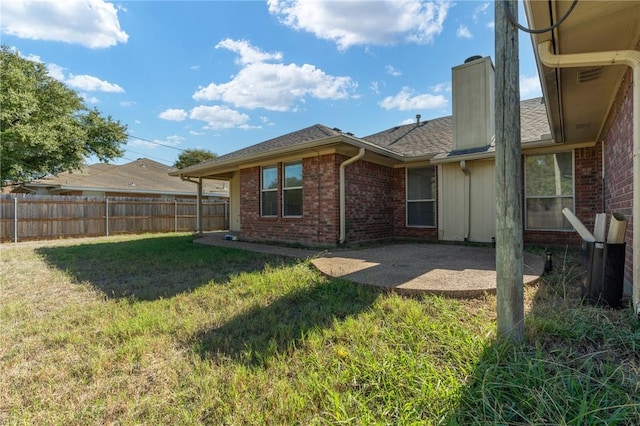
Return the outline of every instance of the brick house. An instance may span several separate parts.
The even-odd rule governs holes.
[[[248,147],[202,164],[171,173],[203,181],[213,178],[230,180],[230,229],[248,240],[294,242],[310,245],[327,245],[398,238],[412,238],[428,240],[490,242],[495,234],[494,99],[493,66],[489,58],[472,57],[452,70],[453,116],[415,122],[362,137],[318,124]],[[590,65],[561,71],[543,64],[540,54],[536,53],[544,98],[521,101],[523,225],[525,243],[551,245],[580,244],[580,238],[560,211],[567,206],[589,228],[593,228],[596,213],[620,211],[630,219],[627,235],[626,293],[631,293],[633,276],[637,278],[638,252],[633,239],[633,205],[639,197],[633,193],[632,74],[625,66],[603,67],[600,72]],[[549,40],[556,52],[575,53],[594,50],[637,49],[640,38],[640,2],[580,2],[566,22],[551,33],[532,36],[534,46]],[[571,1],[524,1],[531,28],[546,27],[569,8]],[[638,306],[640,295],[634,285],[634,304]]]
[[[491,242],[495,236],[496,215],[494,166],[493,67],[490,58],[474,57],[452,69],[453,91],[453,116],[421,121],[418,115],[414,123],[395,127],[363,137],[318,124],[221,156],[211,161],[170,173],[197,179],[227,179],[230,183],[230,229],[248,240],[285,242],[321,246],[399,238],[454,241]],[[592,190],[578,191],[592,184],[593,176],[599,172],[597,148],[591,144],[580,144],[573,150],[560,149],[552,139],[545,104],[541,98],[522,101],[521,108],[523,162],[526,171],[522,184],[526,200],[526,242],[546,244],[579,244],[579,238],[560,212],[563,207],[575,208],[578,216],[588,222],[599,199]],[[565,192],[555,193],[557,183]]]
[[[119,165],[98,163],[86,166],[79,170],[71,172],[64,172],[57,175],[29,182],[13,188],[12,192],[40,195],[55,195],[105,197],[121,197],[177,199],[192,199],[196,197],[197,188],[194,183],[183,181],[178,178],[169,176],[168,173],[176,169],[146,158],[140,158],[125,164]],[[228,200],[228,186],[225,181],[209,180],[205,186],[204,191],[204,197],[211,200]]]
[[[593,225],[594,213],[622,212],[629,220],[626,235],[625,293],[633,292],[633,303],[640,318],[640,239],[634,239],[634,212],[640,209],[640,191],[634,191],[634,187],[640,185],[640,64],[640,1],[616,1],[580,2],[570,11],[572,1],[537,1],[525,0],[525,10],[530,27],[540,29],[554,24],[569,12],[567,19],[551,32],[533,35],[532,40],[554,140],[559,144],[570,148],[579,144],[591,144],[590,152],[574,151],[576,177],[583,176],[581,184],[576,183],[575,192],[576,200],[589,200],[583,205],[575,205],[579,216],[588,226]],[[583,167],[583,163],[595,163],[595,168]]]

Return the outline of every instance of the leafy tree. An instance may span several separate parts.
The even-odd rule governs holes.
[[[49,75],[44,65],[24,58],[7,46],[1,46],[0,51],[0,80],[2,86],[0,92],[0,177],[3,184],[23,182],[62,172],[80,168],[87,157],[94,155],[101,161],[105,162],[123,155],[122,145],[127,141],[126,126],[108,116],[104,118],[97,109],[89,110],[77,93]]]
[[[210,160],[214,159],[218,156],[216,154],[210,151],[202,149],[186,149],[180,154],[174,164],[174,167],[180,169],[190,166],[194,165]]]

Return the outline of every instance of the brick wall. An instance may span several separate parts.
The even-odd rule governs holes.
[[[247,239],[258,241],[273,241],[297,243],[308,245],[335,245],[339,235],[338,175],[335,155],[326,155],[322,156],[306,158],[302,160],[303,172],[303,217],[282,217],[282,163],[278,163],[278,217],[261,217],[260,213],[261,181],[261,167],[256,167],[240,169],[240,209],[242,236]]]
[[[633,132],[632,121],[633,108],[632,103],[632,74],[630,69],[625,76],[617,95],[605,128],[604,136],[605,180],[604,190],[605,198],[605,209],[606,213],[621,212],[629,219],[626,236],[626,249],[625,282],[627,289],[631,289],[632,277],[632,268],[633,216],[632,212],[633,196],[633,143],[632,136]]]
[[[346,219],[346,236],[347,242],[355,242],[373,240],[389,239],[393,237],[393,217],[394,213],[393,184],[393,168],[360,160],[346,167],[345,171],[346,193],[345,213]],[[339,162],[345,161],[348,157],[340,157]]]
[[[438,237],[437,229],[438,219],[438,208],[437,203],[438,197],[437,172],[435,173],[436,177],[436,200],[435,211],[436,217],[435,226],[427,228],[421,227],[406,227],[406,167],[393,169],[393,176],[394,230],[394,236],[400,238],[410,238],[430,240],[436,240]]]
[[[260,189],[261,167],[240,169],[240,203],[242,236],[248,240],[263,241],[295,242],[307,245],[337,245],[339,237],[339,164],[349,158],[341,155],[331,154],[303,159],[303,216],[298,218],[282,217],[282,197],[281,182],[282,164],[278,164],[279,187],[278,194],[278,217],[260,217]],[[345,173],[346,181],[346,242],[358,242],[393,238],[393,168],[360,160],[346,167]]]

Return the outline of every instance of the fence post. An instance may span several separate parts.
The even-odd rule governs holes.
[[[174,200],[174,232],[178,232],[178,201],[176,200]]]
[[[14,243],[18,243],[18,201],[17,197],[14,197]]]
[[[106,219],[105,228],[106,232],[106,236],[109,236],[109,202],[107,197],[105,197],[105,205],[106,213],[105,215]]]

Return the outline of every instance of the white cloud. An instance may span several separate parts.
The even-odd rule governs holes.
[[[95,96],[90,96],[84,93],[80,94],[80,95],[84,100],[86,102],[90,104],[98,104],[99,102],[98,98],[94,97]]]
[[[526,99],[541,96],[541,89],[539,77],[536,75],[532,76],[520,75],[520,98]]]
[[[65,73],[65,68],[54,63],[46,64],[48,75],[74,89],[86,91],[96,91],[112,93],[124,93],[125,91],[122,87],[117,84],[106,81],[94,76],[86,75],[77,75],[69,74],[68,77]],[[122,103],[123,106],[131,106],[124,103]]]
[[[402,72],[391,65],[387,65],[385,68],[386,73],[392,76],[398,76],[402,75]]]
[[[24,57],[24,59],[34,62],[39,63],[43,63],[42,58],[41,60],[40,56],[34,54],[30,54],[26,56],[22,56]]]
[[[82,90],[91,91],[97,91],[115,93],[124,93],[124,89],[118,85],[100,79],[94,76],[86,75],[70,75],[64,82],[70,87]]]
[[[265,125],[271,126],[275,126],[275,123],[270,120],[269,117],[264,116],[260,116],[259,118],[261,122]]]
[[[473,38],[473,36],[468,27],[462,24],[460,24],[457,30],[456,34],[458,38],[464,38],[469,39]]]
[[[443,82],[430,87],[433,92],[436,93],[451,92],[451,83],[449,82]]]
[[[448,2],[425,2],[417,0],[342,1],[322,0],[313,1],[293,0],[268,0],[269,11],[278,17],[282,23],[294,29],[312,33],[319,38],[333,41],[341,51],[356,45],[390,45],[403,41],[422,43],[430,43],[442,31],[447,12],[452,3]]]
[[[447,99],[441,95],[435,95],[426,93],[414,95],[414,91],[407,87],[403,87],[401,91],[394,96],[390,96],[383,99],[379,104],[383,108],[387,110],[395,109],[403,111],[407,110],[426,109],[435,109],[445,107],[447,104]]]
[[[278,52],[272,53],[266,53],[255,47],[251,46],[249,42],[242,40],[225,39],[215,46],[216,49],[223,48],[238,54],[238,58],[236,59],[236,63],[242,65],[246,65],[254,63],[269,61],[274,61],[278,62],[282,60],[282,53]]]
[[[494,29],[495,27],[495,22],[493,21],[489,22],[488,22],[486,26],[487,26],[488,29]]]
[[[167,137],[164,143],[173,146],[180,145],[185,139],[186,138],[176,135],[170,135],[172,136],[167,136]]]
[[[380,82],[374,81],[373,81],[370,86],[370,89],[376,94],[380,94],[379,83]]]
[[[192,130],[188,132],[190,133],[189,134],[193,136],[200,136],[205,135],[205,132],[200,132]]]
[[[474,9],[474,12],[472,16],[474,21],[474,22],[478,22],[479,19],[486,15],[491,5],[490,1],[479,5]]]
[[[48,72],[49,75],[53,78],[62,82],[65,80],[65,75],[64,68],[55,64],[51,63],[46,65]]]
[[[189,115],[189,118],[197,120],[205,121],[207,124],[205,128],[210,129],[225,129],[245,126],[249,119],[249,116],[224,106],[206,106],[202,105],[192,109]]]
[[[200,86],[193,96],[194,100],[222,101],[238,107],[254,109],[259,108],[277,111],[290,111],[296,102],[303,102],[308,97],[319,99],[346,99],[351,97],[351,93],[357,86],[350,77],[338,77],[329,75],[312,65],[306,64],[301,65],[259,62],[263,60],[276,60],[281,58],[280,53],[273,54],[265,53],[252,47],[246,42],[235,42],[226,39],[223,44],[217,46],[228,48],[240,55],[238,62],[244,66],[230,81],[221,84],[211,83],[205,87]]]
[[[113,4],[102,0],[39,0],[37,1],[4,1],[2,5],[2,32],[11,35],[26,39],[57,41],[74,44],[78,44],[91,48],[104,48],[127,42],[129,36],[121,30],[118,18],[118,11]]]
[[[187,112],[182,109],[168,109],[164,111],[163,111],[159,114],[159,118],[171,121],[181,121],[185,120],[188,116]]]

